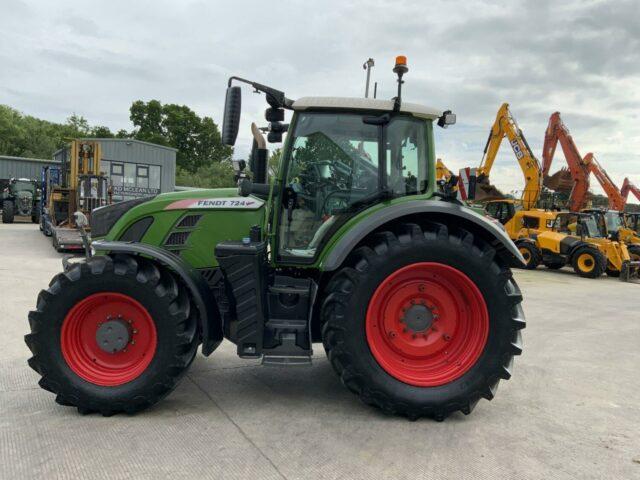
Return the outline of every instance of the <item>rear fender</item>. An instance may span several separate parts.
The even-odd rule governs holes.
[[[91,243],[94,250],[106,253],[121,253],[133,255],[138,255],[150,258],[167,267],[177,275],[188,289],[194,304],[199,312],[199,324],[202,335],[202,353],[206,356],[210,355],[219,345],[223,338],[222,322],[213,296],[204,278],[186,262],[179,257],[168,251],[148,244],[98,240]]]
[[[332,271],[338,269],[348,255],[364,238],[375,230],[390,222],[401,221],[403,217],[432,219],[467,228],[488,242],[496,249],[498,257],[507,265],[513,267],[525,267],[525,262],[519,250],[506,233],[503,228],[467,207],[461,205],[439,200],[413,200],[405,202],[394,204],[378,210],[366,216],[358,223],[353,226],[334,244],[321,263],[321,269],[325,271]]]

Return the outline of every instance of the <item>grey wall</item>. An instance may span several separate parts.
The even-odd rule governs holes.
[[[148,166],[150,175],[160,169],[160,181],[159,188],[160,192],[170,192],[175,190],[176,157],[177,149],[166,147],[132,139],[85,139],[89,140],[98,140],[101,145],[102,159],[102,170],[111,180],[114,193],[114,200],[120,200],[150,195],[158,192],[157,190],[149,191],[137,186],[125,186],[123,180],[123,171],[116,172],[112,167],[114,163],[121,164],[135,172],[133,165]],[[55,159],[61,161],[64,156],[68,154],[69,148],[58,150],[54,155]],[[139,183],[137,178],[135,184]]]
[[[55,164],[58,162],[51,160],[6,156],[0,155],[0,179],[8,179],[13,177],[20,178],[29,178],[39,180],[41,179],[41,171],[42,167],[48,165]]]
[[[173,192],[175,188],[176,158],[176,149],[161,146],[135,140],[123,139],[100,139],[102,151],[102,160],[109,161],[114,161],[129,162],[141,164],[158,165],[162,167],[161,186],[161,192]]]

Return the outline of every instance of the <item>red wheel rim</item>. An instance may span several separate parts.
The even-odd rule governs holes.
[[[368,344],[376,361],[388,374],[405,383],[416,386],[429,387],[447,384],[461,377],[474,365],[484,350],[489,330],[489,317],[485,301],[477,286],[461,271],[440,263],[424,262],[411,264],[396,271],[384,280],[375,291],[369,303],[366,316],[366,331]]]
[[[61,333],[61,348],[63,356],[68,365],[78,376],[91,383],[102,386],[116,386],[132,381],[142,374],[153,358],[157,344],[156,327],[149,313],[139,302],[124,294],[109,292],[103,292],[91,295],[77,303],[68,313],[63,321]],[[96,338],[99,328],[108,321],[121,323],[126,328],[128,341],[123,349],[113,352],[107,352],[100,347]]]

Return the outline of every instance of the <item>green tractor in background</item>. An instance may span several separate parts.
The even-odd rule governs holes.
[[[12,178],[3,191],[1,200],[2,210],[2,223],[13,223],[16,216],[30,217],[33,223],[39,223],[40,219],[40,189],[37,181],[24,178]]]
[[[293,101],[274,88],[232,76],[227,90],[222,133],[223,143],[234,146],[240,123],[241,89],[232,82],[249,83],[255,91],[266,94],[268,129],[252,126],[253,144],[247,173],[245,161],[236,162],[238,188],[167,193],[99,208],[91,214],[92,256],[55,277],[39,295],[36,310],[29,313],[30,333],[24,337],[33,354],[28,364],[41,375],[40,386],[56,394],[58,404],[75,406],[81,412],[132,413],[151,406],[173,390],[192,362],[199,346],[208,357],[225,338],[234,343],[241,358],[260,359],[267,365],[310,365],[314,343],[321,342],[330,362],[343,384],[366,403],[412,419],[427,415],[440,421],[456,410],[468,414],[481,398],[492,399],[500,379],[510,379],[513,357],[521,353],[521,329],[525,326],[521,294],[509,267],[524,265],[518,250],[499,226],[437,191],[433,127],[455,123],[455,115],[401,100],[401,91],[407,60],[399,56],[394,71],[398,76],[398,96],[392,99],[306,97]],[[264,130],[273,144],[288,130],[277,178],[267,179],[267,150]],[[290,124],[284,124],[285,110],[294,111]]]

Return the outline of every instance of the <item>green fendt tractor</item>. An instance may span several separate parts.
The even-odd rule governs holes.
[[[342,383],[362,400],[389,413],[442,420],[456,410],[469,414],[480,398],[493,399],[499,380],[511,378],[513,356],[521,353],[521,330],[525,325],[520,293],[509,267],[524,265],[517,248],[496,224],[436,191],[433,123],[445,126],[455,122],[455,114],[401,101],[401,90],[406,64],[401,57],[393,70],[398,74],[398,96],[392,99],[306,97],[293,101],[274,88],[232,76],[227,90],[222,137],[227,146],[235,143],[240,121],[241,89],[232,82],[249,84],[267,97],[268,141],[276,143],[288,131],[277,178],[267,179],[267,146],[261,130],[252,125],[254,140],[247,173],[243,161],[236,162],[238,188],[168,193],[98,208],[91,217],[92,257],[56,276],[39,295],[36,310],[29,314],[31,332],[25,339],[34,356],[28,362],[41,376],[40,387],[55,393],[58,404],[76,406],[79,412],[132,413],[151,406],[173,390],[192,362],[199,346],[208,357],[225,338],[235,344],[241,358],[261,358],[265,365],[309,365],[314,342],[320,342]],[[289,126],[283,123],[286,109],[294,112]]]
[[[40,192],[37,181],[24,178],[12,178],[2,193],[2,223],[13,223],[16,216],[30,217],[33,223],[39,223],[40,219]]]

